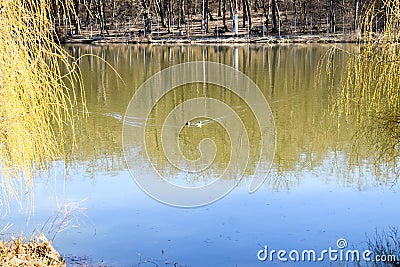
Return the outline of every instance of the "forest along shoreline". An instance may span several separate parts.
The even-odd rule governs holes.
[[[89,1],[86,5],[74,0],[74,11],[69,13],[60,6],[55,5],[54,24],[54,34],[60,43],[75,43],[98,44],[119,43],[168,44],[191,43],[227,44],[244,43],[349,43],[362,42],[365,38],[361,37],[365,31],[364,19],[367,14],[374,14],[374,23],[370,30],[377,34],[383,32],[385,18],[382,11],[385,6],[381,3],[376,4],[375,9],[371,9],[372,3],[365,3],[361,4],[359,0],[349,1],[328,1],[244,0],[237,1],[231,0],[160,0],[152,1],[148,0],[132,1],[120,0],[110,1]]]
[[[373,27],[368,30],[378,33],[383,32],[385,23],[384,9],[385,5],[380,1],[368,1],[363,3],[359,0],[350,1],[260,0],[159,0],[152,1],[148,0],[133,1],[121,0],[109,1],[101,0],[88,2],[74,1],[73,9],[69,12],[64,10],[63,6],[55,4],[54,8],[54,32],[61,43],[87,43],[91,44],[112,43],[154,43],[158,44],[193,43],[228,44],[239,43],[351,43],[362,41],[362,34],[365,30],[364,19],[367,14],[373,14]]]

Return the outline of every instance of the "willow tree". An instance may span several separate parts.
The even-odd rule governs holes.
[[[49,163],[54,160],[62,157],[63,135],[64,127],[68,127],[72,124],[77,113],[76,106],[77,100],[74,88],[79,78],[69,55],[54,39],[55,34],[52,16],[52,7],[55,1],[47,0],[1,0],[0,5],[0,166],[1,184],[4,190],[6,198],[20,196],[23,188],[27,189],[31,184],[31,178],[38,172],[47,168]],[[65,10],[73,10],[73,3],[63,2]]]
[[[400,36],[400,0],[382,0],[373,2],[366,13],[363,27],[364,37],[364,42],[359,45],[359,53],[351,57],[346,71],[346,75],[337,103],[341,114],[345,114],[349,118],[357,125],[359,130],[370,142],[372,146],[378,153],[378,157],[389,156],[393,159],[399,156],[400,142],[400,48],[399,44]],[[377,18],[381,19],[381,28],[376,28]]]

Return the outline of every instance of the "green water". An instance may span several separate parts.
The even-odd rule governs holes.
[[[79,124],[76,150],[69,154],[68,161],[72,164],[85,164],[90,175],[94,171],[111,171],[125,168],[121,143],[121,123],[129,102],[135,92],[144,81],[157,72],[175,64],[191,61],[207,60],[222,63],[240,70],[250,77],[259,87],[269,103],[275,122],[277,137],[275,158],[273,167],[279,175],[269,179],[270,185],[278,189],[282,186],[286,188],[301,183],[301,178],[285,180],[278,177],[286,174],[304,170],[313,170],[322,165],[323,160],[331,153],[343,152],[347,159],[348,166],[332,166],[332,171],[342,172],[339,183],[361,186],[358,178],[346,174],[354,169],[360,161],[373,164],[374,151],[370,151],[366,145],[361,145],[356,154],[353,148],[355,129],[335,112],[335,99],[340,89],[338,85],[344,71],[347,54],[339,50],[333,55],[333,64],[327,64],[326,54],[333,46],[313,45],[264,46],[135,46],[115,45],[117,46],[67,46],[68,50],[77,57],[87,54],[94,54],[105,60],[90,56],[85,56],[79,61],[85,85],[85,97],[89,114],[87,120]],[[260,135],[257,122],[252,114],[251,109],[234,93],[211,85],[193,84],[176,88],[164,96],[154,108],[148,118],[133,118],[131,122],[137,127],[144,127],[149,119],[148,127],[146,131],[148,151],[152,159],[160,166],[168,167],[168,163],[161,146],[161,129],[166,117],[179,104],[189,99],[199,97],[208,97],[222,101],[230,107],[241,117],[251,138],[250,164],[246,173],[251,174],[259,149]],[[203,138],[212,138],[218,149],[214,163],[215,170],[224,169],[229,158],[224,155],[230,154],[229,137],[217,123],[201,128],[184,128],[180,137],[181,146],[187,157],[194,159],[199,157],[198,144]],[[175,118],[174,126],[182,126],[185,122]],[[388,176],[379,178],[379,182],[392,180]],[[333,81],[328,81],[327,73],[335,75]],[[351,51],[356,47],[349,45],[341,47]],[[152,96],[150,91],[143,102],[149,101]],[[366,184],[377,182],[365,180]]]

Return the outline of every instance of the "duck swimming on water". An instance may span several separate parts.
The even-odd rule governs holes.
[[[201,128],[203,126],[203,122],[201,121],[200,121],[196,123],[196,127]]]

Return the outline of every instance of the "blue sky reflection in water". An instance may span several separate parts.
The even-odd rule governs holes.
[[[85,211],[65,231],[58,233],[54,244],[62,253],[90,258],[94,262],[103,261],[113,266],[131,266],[139,262],[139,253],[143,259],[153,260],[162,266],[164,260],[190,266],[329,266],[329,263],[258,262],[256,253],[266,245],[272,249],[298,250],[311,249],[318,251],[336,246],[338,238],[346,238],[350,248],[366,249],[366,235],[373,236],[376,230],[399,225],[400,217],[397,206],[400,201],[397,184],[393,181],[398,167],[389,162],[376,164],[373,151],[362,145],[354,158],[352,147],[354,128],[342,121],[331,115],[329,108],[331,91],[327,89],[326,78],[322,75],[318,84],[313,78],[321,73],[318,69],[322,57],[329,46],[306,45],[254,47],[250,46],[125,46],[67,46],[71,53],[77,56],[87,53],[93,53],[105,59],[118,70],[124,80],[125,85],[107,65],[93,58],[86,57],[80,62],[85,83],[89,119],[77,124],[77,147],[67,152],[65,171],[60,161],[51,169],[49,178],[35,180],[35,213],[27,223],[26,212],[15,207],[1,221],[14,223],[13,229],[29,233],[36,225],[43,224],[61,203],[80,202]],[[254,194],[248,194],[248,174],[241,185],[221,200],[211,205],[194,209],[173,208],[159,203],[146,195],[137,187],[126,168],[122,151],[121,136],[123,114],[133,93],[147,77],[172,64],[203,59],[220,62],[235,67],[247,74],[262,90],[271,107],[277,129],[277,149],[271,173],[261,188]],[[198,140],[211,133],[218,147],[223,153],[215,158],[215,167],[205,176],[181,173],[167,166],[161,150],[157,149],[159,126],[168,113],[177,103],[196,96],[211,96],[225,101],[246,119],[246,125],[254,138],[253,154],[257,152],[257,132],[251,132],[254,127],[254,120],[248,112],[248,108],[235,96],[212,87],[208,88],[195,85],[191,88],[177,88],[175,94],[167,95],[153,111],[147,134],[153,149],[150,153],[159,168],[178,184],[202,185],[217,175],[226,164],[223,154],[230,152],[223,133],[217,124],[199,129],[185,129],[179,140],[189,156],[196,157]],[[346,60],[345,54],[337,52],[334,57],[334,71],[340,73]],[[133,127],[144,127],[143,118],[132,118]],[[251,174],[251,163],[244,173]],[[350,46],[345,49],[356,49]]]

